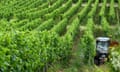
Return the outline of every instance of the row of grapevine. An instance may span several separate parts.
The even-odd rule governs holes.
[[[107,0],[104,0],[104,1],[101,8],[99,15],[100,16],[104,16],[105,15],[105,11],[107,2]]]
[[[102,19],[101,22],[102,29],[104,33],[105,36],[108,36],[110,33],[110,26],[106,18],[107,17],[102,16],[101,19]]]
[[[88,18],[86,28],[86,30],[85,30],[83,35],[80,39],[80,43],[79,47],[81,48],[81,52],[80,55],[82,56],[80,56],[84,63],[88,64],[89,65],[94,64],[94,60],[92,59],[94,59],[95,51],[95,47],[94,43],[95,43],[93,32],[94,22],[93,23],[93,18]]]
[[[26,24],[23,25],[23,23],[21,27],[19,26],[18,30],[23,30],[21,31],[28,30],[30,31],[37,27],[42,23],[42,21],[39,17],[38,19],[36,19],[26,23]]]
[[[118,6],[120,10],[120,0],[118,0]]]
[[[106,8],[107,0],[104,0],[103,3],[103,4],[100,10],[99,15],[99,24],[101,24],[101,22],[102,16],[106,16],[105,15]]]
[[[88,17],[93,17],[96,12],[99,2],[99,0],[96,0],[93,7],[89,13],[88,12]]]
[[[43,9],[39,11],[40,10],[33,12],[28,13],[24,13],[16,14],[16,15],[19,19],[23,19],[27,18],[32,19],[39,18],[48,13],[49,13],[48,9],[50,8],[46,8],[44,9]]]
[[[54,25],[54,21],[51,17],[49,20],[44,22],[35,28],[34,30],[40,31],[47,30],[51,29]],[[27,28],[26,27],[26,29],[27,29]]]
[[[58,8],[52,12],[45,15],[45,19],[53,18],[57,17],[56,18],[61,15],[61,13],[67,12],[65,11],[68,9],[70,9],[68,8],[72,6],[72,0],[70,0],[68,1],[63,5],[59,8]]]
[[[53,25],[55,26],[50,30],[53,32],[55,32],[59,34],[60,36],[66,29],[66,25],[67,27],[68,21],[66,17],[65,19],[61,20],[57,25]]]
[[[70,40],[74,41],[75,38],[79,31],[80,23],[78,18],[75,18],[71,24],[70,25],[69,27],[68,25],[67,31],[65,35],[65,37],[69,37],[69,35],[71,39]]]
[[[22,5],[16,5],[11,9],[14,11],[18,10],[21,9],[19,10],[23,9],[24,10],[28,8],[32,8],[42,4],[43,2],[38,0],[34,1],[33,0],[29,1],[29,2]]]
[[[59,0],[51,6],[50,7],[49,12],[51,12],[61,6],[64,1],[65,0]]]
[[[110,6],[110,10],[109,15],[113,20],[115,17],[115,13],[114,4],[114,0],[111,0]]]
[[[114,4],[115,6],[114,1],[115,0],[111,0],[110,6],[109,17],[109,22],[112,24],[116,24],[117,23],[115,11]]]
[[[69,18],[76,13],[81,5],[82,1],[83,0],[78,0],[77,4],[76,4],[73,6],[66,12],[62,15],[62,18]]]
[[[71,56],[72,52],[72,48],[74,41],[75,38],[78,33],[80,23],[79,25],[79,19],[77,18],[75,18],[67,29],[67,30],[66,34],[61,37],[63,40],[63,44],[65,44],[63,48],[61,48],[65,50],[62,52],[65,56],[64,55],[65,59],[67,59],[67,61],[71,58],[68,56]]]
[[[13,28],[18,28],[28,23],[29,20],[27,19],[25,19],[20,21],[14,22],[10,22]]]
[[[86,15],[89,10],[90,7],[93,0],[89,0],[87,6],[85,8],[84,7],[82,11],[79,12],[81,13],[78,13],[78,16],[80,20]]]

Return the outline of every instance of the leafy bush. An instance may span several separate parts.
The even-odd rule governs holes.
[[[70,45],[72,45],[68,43],[71,43],[66,41],[68,41],[67,39],[63,39],[56,35],[58,34],[51,32],[44,31],[42,32],[33,31],[35,32],[21,32],[15,31],[17,32],[2,33],[0,37],[0,48],[1,46],[0,55],[0,67],[1,71],[5,72],[6,71],[20,72],[20,71],[24,72],[28,71],[31,72],[40,70],[41,71],[45,66],[50,64],[58,60],[62,60],[67,57],[70,53]]]
[[[119,72],[120,70],[120,49],[114,49],[114,47],[111,51],[111,57],[110,62],[111,60],[111,66],[112,66],[114,71],[117,72]],[[119,48],[119,47],[118,46],[118,48]]]

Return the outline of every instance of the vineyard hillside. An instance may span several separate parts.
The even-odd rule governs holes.
[[[109,37],[113,40],[120,42],[120,0],[0,0],[0,72],[120,72],[120,46],[117,47],[112,49],[110,53],[110,61],[105,64],[106,65],[100,66],[96,66],[94,63],[94,57],[96,53],[96,38],[99,37]]]

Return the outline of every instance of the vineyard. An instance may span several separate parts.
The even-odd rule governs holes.
[[[72,58],[74,58],[74,53],[76,53],[79,61],[79,68],[84,68],[83,65],[86,66],[90,67],[88,71],[84,71],[80,69],[79,69],[72,71],[67,71],[70,72],[105,72],[94,65],[94,61],[93,61],[95,53],[95,41],[96,37],[103,36],[110,37],[114,40],[116,40],[120,43],[120,37],[119,39],[120,33],[120,0],[0,0],[0,72],[49,72],[49,69],[57,63],[69,63]],[[111,60],[108,65],[111,70],[106,72],[120,72],[120,47],[118,47],[117,50],[112,49],[111,54]],[[68,72],[63,70],[61,71],[54,71],[57,72]]]

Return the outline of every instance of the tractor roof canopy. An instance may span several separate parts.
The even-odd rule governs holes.
[[[95,40],[100,41],[110,41],[110,38],[106,37],[99,37]]]

